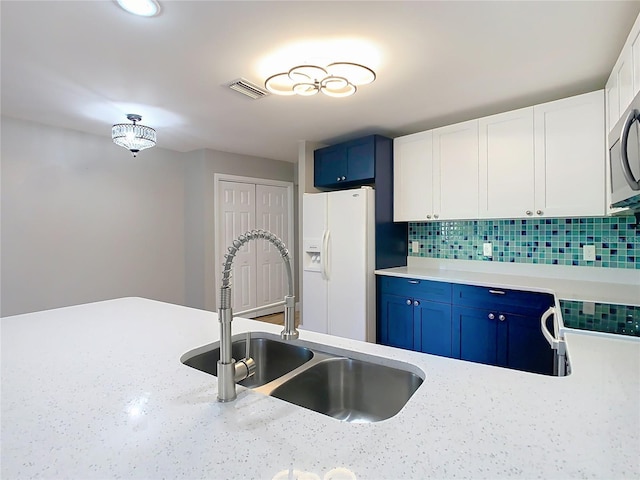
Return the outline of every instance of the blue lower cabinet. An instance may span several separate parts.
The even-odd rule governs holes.
[[[554,354],[549,345],[541,334],[540,325],[540,316],[535,317],[505,313],[507,328],[507,352],[506,366],[514,369],[536,373],[549,375],[553,375]]]
[[[379,306],[379,324],[378,341],[383,344],[438,355],[531,372],[553,375],[553,352],[540,332],[540,316],[554,302],[551,294],[464,285],[454,285],[444,282],[382,276],[378,278]]]
[[[407,302],[407,298],[394,295],[388,295],[384,294],[380,296],[379,319],[379,343],[386,345],[413,350],[414,350],[414,331],[413,306],[411,301]]]
[[[381,294],[380,299],[379,320],[379,340],[381,344],[445,356],[452,356],[452,333],[451,306],[418,298],[386,294]]]
[[[482,309],[454,306],[453,311],[454,321],[459,327],[459,332],[456,339],[460,346],[460,359],[493,365],[505,364],[504,347],[498,348],[504,345],[504,341],[500,341],[504,334],[499,327],[499,322],[495,315]]]
[[[540,331],[539,317],[522,315],[503,311],[479,309],[464,307],[454,307],[453,314],[455,323],[460,323],[459,337],[460,351],[460,359],[548,375],[553,375],[553,353]]]
[[[417,351],[449,357],[456,356],[452,345],[452,336],[453,330],[452,325],[451,306],[447,304],[432,302],[420,299],[414,299],[414,326],[416,330],[413,337],[420,343],[415,345]]]

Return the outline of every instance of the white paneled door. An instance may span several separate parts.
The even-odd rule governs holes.
[[[257,290],[257,297],[258,305],[265,305],[282,300],[286,292],[286,275],[282,258],[278,250],[270,242],[262,241],[257,244],[256,261],[258,275]],[[256,189],[256,227],[272,232],[284,241],[291,253],[292,246],[288,240],[288,210],[287,191],[285,187],[257,184]]]
[[[220,236],[223,247],[218,264],[223,265],[226,250],[238,236],[254,228],[255,224],[255,184],[250,184],[222,181],[219,184],[219,203],[222,232]],[[250,242],[241,247],[234,260],[231,280],[233,297],[233,309],[237,311],[256,307],[256,242]]]
[[[282,239],[292,254],[289,223],[289,193],[287,187],[282,186],[219,180],[218,185],[218,239],[219,243],[216,266],[222,265],[229,245],[240,235],[252,229],[262,229],[270,231]],[[231,280],[234,312],[255,308],[283,300],[286,292],[286,275],[282,259],[278,251],[269,241],[257,240],[245,244],[238,252],[234,260]],[[252,317],[282,311],[282,306],[246,315]]]

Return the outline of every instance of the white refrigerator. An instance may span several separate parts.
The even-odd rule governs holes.
[[[303,195],[303,259],[302,312],[300,328],[375,343],[376,338],[375,291],[375,228],[374,191],[371,187]]]

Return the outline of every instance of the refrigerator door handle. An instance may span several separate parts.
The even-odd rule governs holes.
[[[322,261],[321,260],[322,270],[322,275],[325,280],[330,280],[330,261],[329,257],[330,253],[330,238],[331,234],[330,230],[326,230],[323,234],[323,245],[321,257]]]
[[[329,237],[329,230],[324,230],[322,238],[321,261],[321,275],[324,280],[329,280],[328,263]]]

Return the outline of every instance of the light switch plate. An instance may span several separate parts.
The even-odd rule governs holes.
[[[595,249],[595,245],[584,245],[583,248],[583,259],[586,261],[594,261],[596,260]]]
[[[412,253],[419,253],[419,242],[417,241],[412,241],[411,243],[411,247]]]
[[[483,244],[483,256],[488,257],[492,257],[492,243],[488,242]]]

